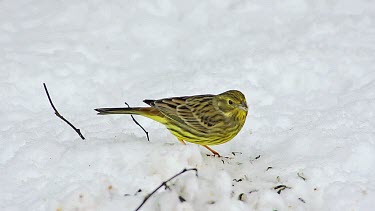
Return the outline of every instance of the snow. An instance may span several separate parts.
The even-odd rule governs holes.
[[[72,1],[2,0],[0,5],[0,93],[2,104],[0,123],[0,210],[134,210],[148,194],[164,181],[186,168],[198,168],[198,177],[192,172],[187,172],[168,183],[170,190],[161,189],[148,200],[140,210],[372,210],[375,205],[375,57],[375,3],[366,0],[270,1],[172,1],[168,0],[148,1]],[[197,94],[217,94],[230,89],[240,89],[246,96],[250,109],[244,128],[232,141],[212,148],[229,158],[206,157],[207,150],[194,144],[182,145],[160,124],[141,117],[135,117],[150,132],[150,143],[140,128],[127,116],[97,116],[93,108],[124,106],[125,100],[132,106],[144,106],[141,100]],[[43,89],[43,81],[47,86],[55,105],[61,114],[81,130],[87,140],[82,140],[69,126],[55,116]],[[280,185],[288,186],[279,193],[273,188]],[[187,200],[180,203],[179,196]]]

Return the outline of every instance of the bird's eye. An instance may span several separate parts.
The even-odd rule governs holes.
[[[232,102],[234,101],[230,100],[229,99],[228,104],[232,105],[234,103]]]

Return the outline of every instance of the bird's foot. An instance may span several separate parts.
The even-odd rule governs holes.
[[[213,155],[208,155],[207,153],[207,156],[219,157],[220,159],[222,156],[220,154],[206,145],[201,145],[213,153]]]

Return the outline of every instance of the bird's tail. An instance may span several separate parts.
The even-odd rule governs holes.
[[[118,114],[130,114],[141,115],[148,111],[150,109],[148,108],[137,107],[131,108],[127,108],[123,107],[125,108],[98,108],[94,110],[98,112],[98,115]]]
[[[162,123],[166,123],[166,121],[163,114],[161,114],[159,110],[155,108],[151,107],[137,107],[129,108],[125,107],[127,108],[98,108],[94,110],[98,112],[98,115],[118,114],[128,114],[141,115],[150,118],[154,120]]]
[[[123,107],[121,108],[98,108],[94,110],[98,112],[98,115],[118,114],[127,114],[140,115],[148,117],[157,121],[162,121],[158,119],[160,118],[158,117],[163,117],[163,116],[158,109],[151,107],[133,107],[129,108],[127,107]]]

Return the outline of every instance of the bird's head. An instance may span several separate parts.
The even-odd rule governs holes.
[[[243,116],[241,117],[246,117],[248,109],[245,96],[239,91],[235,90],[230,90],[223,93],[219,94],[214,97],[214,103],[217,108],[227,116],[238,115]]]

